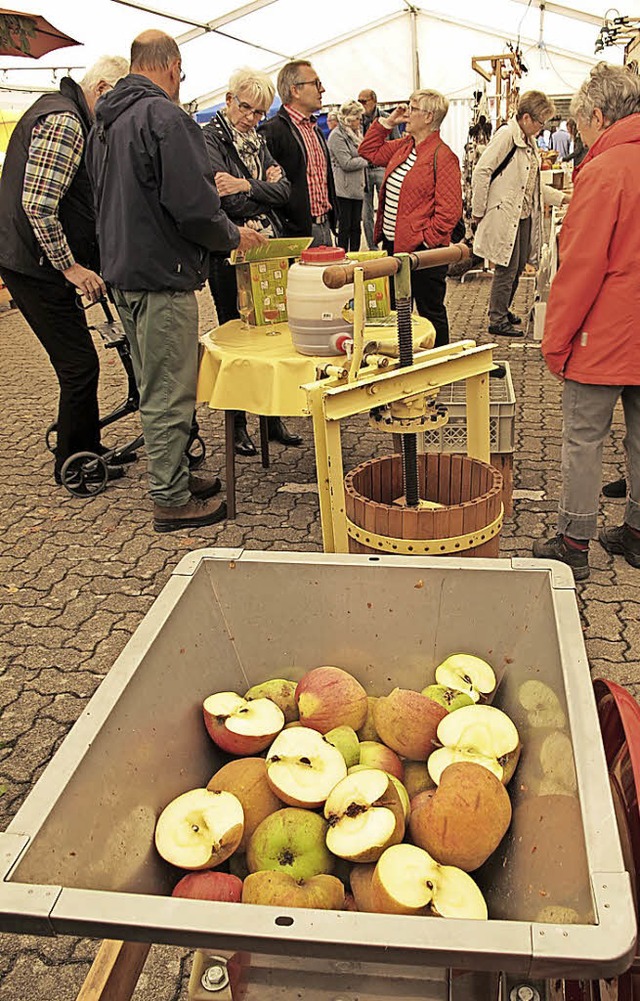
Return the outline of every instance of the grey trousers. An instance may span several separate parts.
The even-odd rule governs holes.
[[[368,167],[366,171],[367,185],[364,193],[363,208],[363,224],[366,244],[369,250],[373,250],[378,249],[374,241],[375,214],[374,213],[374,191],[378,191],[378,198],[384,178],[385,170],[383,167]]]
[[[587,540],[595,536],[602,478],[602,457],[603,445],[610,431],[614,409],[619,397],[622,402],[626,428],[624,443],[627,458],[628,480],[628,497],[623,520],[634,529],[640,529],[640,386],[614,386],[583,384],[565,379],[563,392],[562,488],[559,506],[558,531],[578,540]]]
[[[494,273],[490,295],[489,310],[489,320],[491,324],[502,324],[507,322],[507,314],[516,293],[520,276],[526,265],[529,255],[531,235],[531,217],[520,220],[511,257],[508,266],[495,265]]]
[[[147,454],[150,495],[156,504],[167,507],[184,505],[190,500],[188,459],[186,453],[195,408],[198,362],[198,308],[194,292],[159,292],[114,290],[114,298],[130,346],[132,362],[140,397],[140,414]]]

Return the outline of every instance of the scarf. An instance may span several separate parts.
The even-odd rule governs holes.
[[[234,127],[223,109],[224,118],[234,146],[238,154],[253,179],[261,179],[261,162],[260,157],[261,141],[256,129],[252,128],[246,133],[241,132]]]

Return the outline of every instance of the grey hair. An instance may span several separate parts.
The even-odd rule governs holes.
[[[555,115],[555,107],[553,103],[545,93],[535,90],[524,92],[520,97],[517,105],[516,118],[519,122],[525,114],[529,114],[530,118],[539,123],[543,124]]]
[[[252,103],[264,106],[265,111],[271,107],[275,93],[275,87],[270,77],[264,72],[247,67],[242,67],[234,72],[229,79],[228,89],[231,94],[237,96],[242,92],[246,92]]]
[[[129,63],[125,58],[117,56],[101,56],[93,66],[89,68],[80,82],[80,86],[85,93],[91,91],[102,81],[114,85],[117,81],[125,76],[129,73]]]
[[[426,89],[420,89],[415,91],[411,95],[410,100],[415,101],[421,110],[427,112],[431,112],[433,116],[433,121],[432,123],[434,131],[439,128],[448,111],[449,103],[444,95],[434,90]]]
[[[596,109],[600,109],[605,120],[610,124],[630,115],[640,112],[640,77],[626,67],[610,65],[601,60],[591,71],[589,78],[584,82],[571,103],[571,112],[574,118],[580,117],[585,122],[590,122]]]
[[[365,110],[363,106],[359,101],[351,100],[343,103],[340,107],[337,113],[338,120],[342,124],[346,124],[346,120],[356,116],[360,117],[364,114]]]
[[[282,103],[285,105],[291,101],[292,95],[292,88],[295,84],[299,73],[300,68],[304,66],[309,67],[313,66],[309,60],[294,60],[284,65],[279,72],[277,79],[277,90]]]
[[[339,115],[337,111],[335,110],[330,110],[327,114],[327,120],[330,120],[329,119],[338,121],[339,119]]]

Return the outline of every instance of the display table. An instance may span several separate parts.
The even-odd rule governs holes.
[[[319,365],[344,361],[344,355],[329,357],[304,356],[295,350],[287,322],[278,322],[274,327],[282,333],[269,336],[267,326],[244,328],[241,320],[234,320],[207,332],[200,338],[203,349],[199,373],[197,401],[207,403],[211,408],[225,410],[225,445],[228,518],[233,519],[236,513],[235,488],[234,410],[241,410],[260,415],[260,430],[262,463],[265,468],[269,466],[267,416],[310,416],[306,394],[300,387],[317,379],[316,370]],[[414,339],[428,342],[423,346],[431,346],[436,336],[431,322],[423,317],[413,316]],[[396,340],[395,322],[387,326],[366,327],[366,336],[372,340]]]

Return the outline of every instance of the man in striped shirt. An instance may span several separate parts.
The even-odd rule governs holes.
[[[323,134],[317,126],[314,112],[321,110],[324,88],[311,63],[305,60],[295,60],[285,65],[278,74],[277,87],[282,104],[277,114],[265,122],[261,130],[265,136],[270,151],[283,170],[292,185],[290,202],[284,208],[287,236],[313,236],[312,246],[333,245],[332,232],[335,228],[336,197],[328,150]]]
[[[84,165],[85,145],[98,98],[128,72],[128,62],[121,57],[103,57],[87,73],[79,85],[69,77],[62,79],[59,91],[42,95],[22,117],[9,142],[0,185],[0,274],[14,301],[50,357],[60,386],[54,478],[60,484],[62,465],[76,452],[101,453],[97,392],[99,372],[98,359],[84,315],[76,300],[76,288],[93,302],[106,291],[99,270],[91,189]],[[122,476],[122,466],[108,466],[109,480]]]

